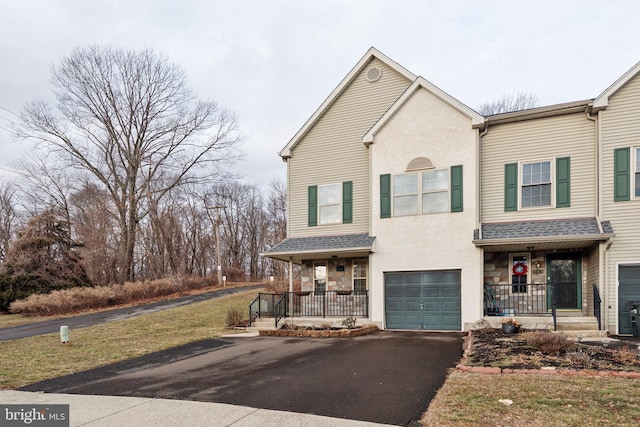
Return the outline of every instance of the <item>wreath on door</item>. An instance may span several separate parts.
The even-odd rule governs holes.
[[[527,265],[522,262],[518,262],[514,264],[512,269],[513,275],[518,276],[522,276],[527,275],[528,269]]]

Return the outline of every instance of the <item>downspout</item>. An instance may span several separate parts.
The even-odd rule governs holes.
[[[482,186],[482,139],[487,133],[489,129],[488,121],[485,118],[485,127],[483,131],[478,133],[478,144],[476,160],[477,162],[477,170],[476,174],[477,176],[476,185],[477,205],[476,210],[478,234],[478,239],[482,240],[482,194],[481,190]],[[479,256],[480,260],[480,273],[482,294],[484,294],[484,270],[485,262],[484,260],[485,250],[482,246]],[[480,298],[480,312],[482,317],[479,317],[482,319],[485,313],[484,298]]]
[[[592,105],[588,105],[585,110],[585,115],[588,120],[594,122],[594,140],[595,148],[594,146],[595,162],[595,197],[594,204],[595,202],[594,210],[598,219],[601,217],[600,205],[600,155],[599,132],[599,122],[596,118],[591,115]],[[600,233],[603,233],[598,220],[598,225],[600,228]]]
[[[289,257],[289,305],[288,310],[289,308],[290,321],[292,325],[293,323],[293,292],[294,288],[293,269],[293,257]]]
[[[603,299],[605,315],[603,319],[603,329],[610,332],[608,327],[609,325],[609,311],[611,307],[609,305],[609,297],[608,286],[605,293],[604,291],[604,299]],[[608,280],[609,276],[609,250],[613,242],[611,237],[607,242],[604,251],[604,272],[605,280],[609,281]]]
[[[601,116],[599,111],[597,118],[592,116],[592,103],[585,110],[585,115],[587,119],[594,122],[594,140],[595,145],[594,149],[595,155],[595,204],[594,209],[599,233],[604,233],[601,222],[602,210],[601,196],[602,192],[602,184],[601,180],[602,172],[602,145],[600,140],[601,130]],[[608,331],[609,317],[609,288],[608,284],[609,270],[609,249],[614,241],[610,237],[605,245],[599,244],[599,276],[598,278],[600,291],[603,297],[602,320],[603,329]]]
[[[489,129],[489,124],[487,119],[485,119],[485,127],[483,131],[479,133],[478,140],[477,168],[477,182],[476,186],[477,202],[477,225],[479,232],[479,240],[483,239],[482,238],[482,194],[481,190],[482,172],[482,138],[488,133]]]

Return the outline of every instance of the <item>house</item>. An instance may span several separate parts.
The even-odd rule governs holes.
[[[345,315],[344,307],[385,329],[466,330],[482,319],[494,322],[507,314],[542,324],[552,319],[600,321],[600,329],[622,334],[633,332],[626,303],[640,298],[640,192],[640,63],[594,99],[484,117],[425,79],[412,73],[371,47],[279,154],[288,165],[288,238],[262,254],[301,266],[303,298],[290,303],[309,316]]]

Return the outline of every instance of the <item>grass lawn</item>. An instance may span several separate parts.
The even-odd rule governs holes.
[[[128,319],[107,323],[97,326],[70,330],[70,345],[60,344],[59,333],[0,342],[0,389],[14,388],[38,381],[81,371],[150,353],[186,343],[208,338],[217,337],[230,332],[225,326],[228,309],[234,307],[245,313],[250,302],[255,298],[257,291],[254,290]]]
[[[429,407],[422,420],[423,424],[429,426],[590,426],[637,426],[640,422],[640,380],[608,377],[569,377],[557,375],[540,375],[510,374],[496,375],[453,371]],[[510,399],[514,404],[506,405],[498,401],[502,399]]]

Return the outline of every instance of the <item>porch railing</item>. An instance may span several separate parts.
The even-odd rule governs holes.
[[[257,318],[264,317],[274,317],[274,308],[277,302],[282,296],[282,294],[266,293],[259,293],[249,306],[249,320],[251,325]]]
[[[276,294],[261,293],[249,306],[250,325],[259,317],[274,317],[276,325],[278,321],[285,317],[346,317],[350,316],[357,317],[368,317],[369,298],[368,291],[324,291],[320,292],[287,292]]]
[[[594,316],[596,317],[598,325],[598,330],[602,329],[601,321],[602,323],[601,316],[601,305],[602,301],[598,288],[597,284],[593,284],[592,286],[593,290],[594,310]]]
[[[551,285],[543,284],[498,284],[486,283],[484,289],[485,298],[484,311],[485,316],[515,316],[538,315],[549,315],[552,307],[548,300],[550,296]]]

